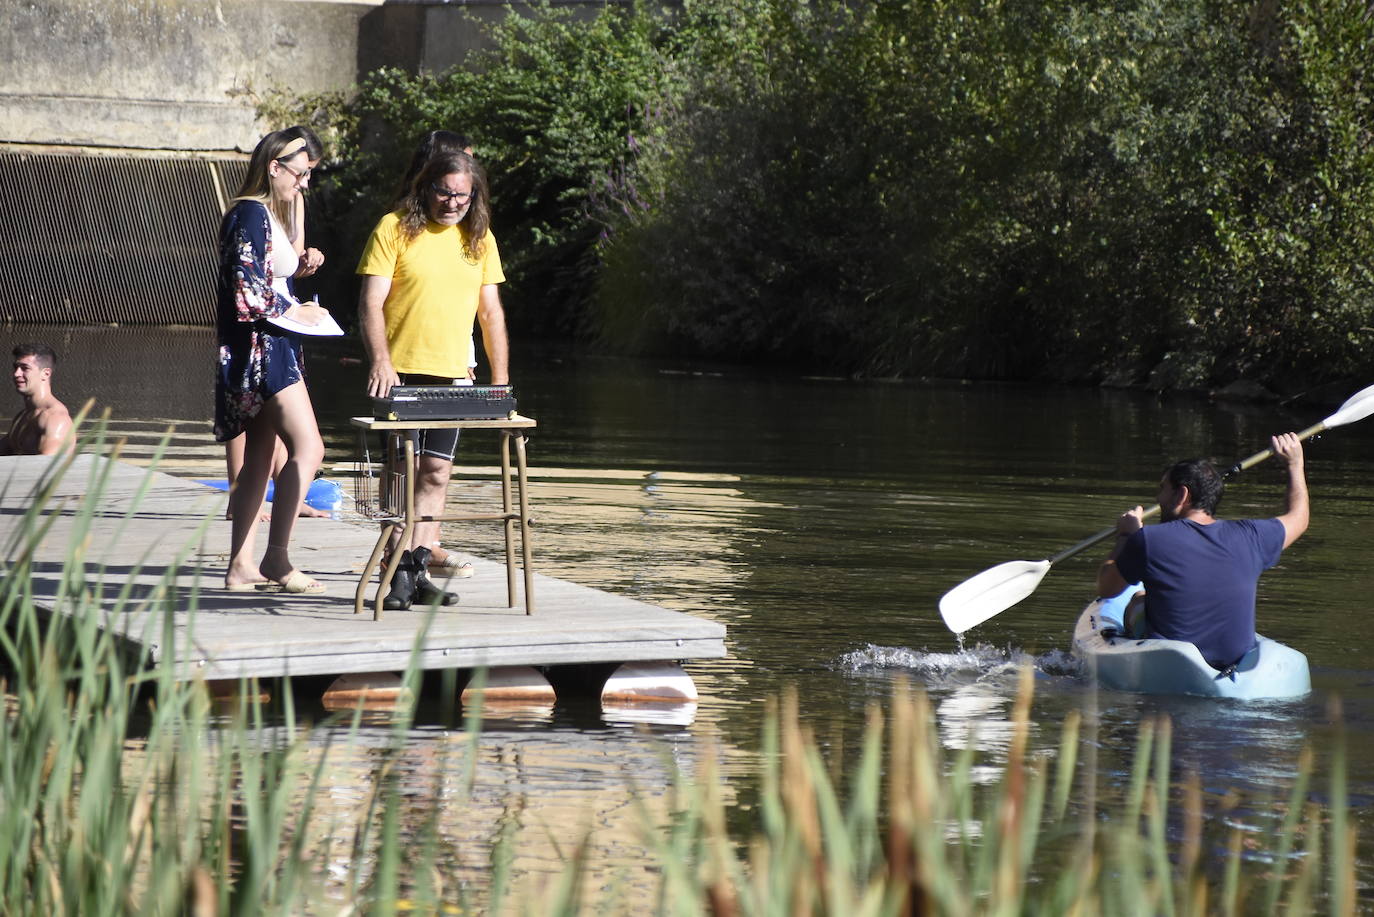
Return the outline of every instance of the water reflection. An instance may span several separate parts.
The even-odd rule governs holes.
[[[607,725],[620,726],[646,724],[660,726],[690,726],[696,718],[697,702],[675,703],[624,703],[602,702],[602,719]]]

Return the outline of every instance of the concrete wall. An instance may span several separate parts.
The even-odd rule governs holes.
[[[257,96],[277,88],[302,93],[348,89],[363,74],[384,65],[434,73],[462,65],[469,51],[484,44],[483,25],[502,20],[511,9],[529,12],[528,0],[271,0],[0,0],[0,143],[45,147],[108,148],[113,151],[249,151],[262,133],[253,113]],[[553,5],[572,9],[577,16],[593,16],[608,0],[554,0]]]
[[[360,21],[376,4],[269,0],[8,0],[0,5],[0,143],[155,150],[202,151],[251,150],[260,133],[254,122],[254,93],[281,86],[304,92],[346,88],[356,82]]]

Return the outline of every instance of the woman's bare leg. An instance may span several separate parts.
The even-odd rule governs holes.
[[[277,436],[268,420],[261,413],[250,422],[243,437],[242,462],[230,492],[229,509],[231,520],[231,552],[229,568],[226,574],[226,587],[262,581],[254,553],[256,533],[259,522],[259,511],[264,501],[267,483],[271,470],[272,451]]]
[[[279,437],[273,460],[273,480],[277,479],[288,460],[286,447]],[[306,489],[302,495],[302,500],[298,507],[297,514],[302,517],[331,517],[330,513],[316,509],[305,502],[305,498],[308,492],[310,482],[306,482]],[[269,519],[270,515],[264,515],[264,520]],[[276,502],[274,494],[274,503]]]
[[[246,434],[242,433],[225,443],[226,457],[227,485],[232,489],[243,465],[245,450]],[[266,521],[271,517],[264,504],[258,511],[258,518],[262,521]],[[226,519],[233,519],[233,506],[232,501],[226,506]]]
[[[284,509],[299,507],[310,481],[323,460],[324,448],[318,429],[312,403],[304,382],[291,385],[274,395],[264,406],[263,411],[285,445],[286,459],[276,478],[274,502],[284,510],[273,514],[269,531],[269,545],[259,569],[263,576],[283,583],[294,569],[289,558],[289,544],[297,513]]]

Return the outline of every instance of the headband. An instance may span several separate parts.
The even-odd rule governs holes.
[[[279,153],[276,158],[280,160],[289,158],[307,147],[306,139],[298,137],[289,142]]]

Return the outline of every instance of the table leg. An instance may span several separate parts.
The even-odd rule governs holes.
[[[508,584],[508,608],[514,608],[517,603],[517,596],[514,564],[515,560],[513,544],[514,520],[510,518],[513,506],[511,485],[510,443],[512,436],[511,431],[501,430],[500,454],[501,476],[502,512],[506,517],[503,521],[505,541],[505,556]]]
[[[410,543],[415,526],[414,481],[414,444],[408,435],[404,437],[404,465],[401,473],[403,478],[404,508],[403,522],[399,525],[401,532],[392,551],[392,556],[383,575],[376,594],[374,606],[374,621],[380,621],[382,617],[384,600],[394,576],[401,562],[402,556]],[[392,527],[397,527],[397,523],[391,523]]]
[[[534,610],[534,587],[531,559],[532,553],[528,498],[528,489],[526,447],[527,438],[522,434],[515,434],[520,508],[519,514],[526,607],[526,615],[532,615]]]
[[[366,600],[366,593],[372,574],[379,566],[379,562],[390,536],[390,523],[382,521],[380,536],[364,568],[355,593],[355,603],[354,614],[361,614]]]

